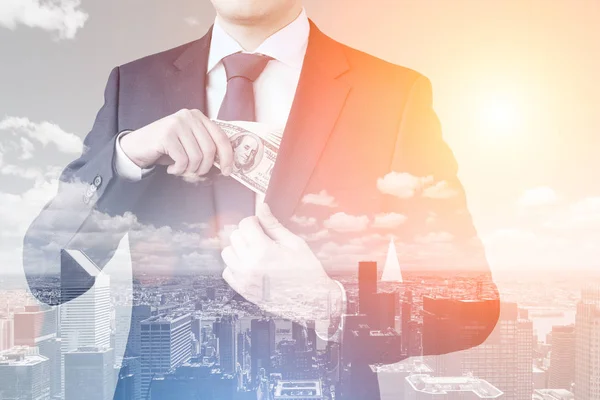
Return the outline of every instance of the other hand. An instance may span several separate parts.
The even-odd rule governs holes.
[[[327,303],[332,292],[339,292],[339,287],[328,275],[305,241],[287,229],[272,215],[268,206],[264,203],[259,205],[256,216],[245,218],[230,236],[231,244],[222,251],[222,256],[226,266],[222,276],[230,286],[243,297],[261,307],[263,310],[296,320],[313,320],[322,314],[326,319]]]

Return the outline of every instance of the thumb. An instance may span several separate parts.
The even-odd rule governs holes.
[[[272,239],[276,241],[284,241],[295,235],[282,225],[276,217],[272,213],[269,206],[265,203],[258,204],[256,215],[261,226],[266,234]]]

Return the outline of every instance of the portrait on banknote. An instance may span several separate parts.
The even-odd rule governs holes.
[[[260,138],[252,133],[246,131],[234,135],[230,138],[232,144],[234,155],[234,171],[243,174],[252,171],[261,162],[264,151]]]

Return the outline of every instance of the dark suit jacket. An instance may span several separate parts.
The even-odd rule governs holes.
[[[429,79],[413,70],[397,66],[341,44],[326,36],[311,23],[309,43],[297,91],[266,197],[275,216],[291,230],[304,237],[329,271],[342,265],[354,273],[360,260],[385,258],[390,233],[394,235],[403,267],[416,271],[441,267],[436,277],[453,280],[452,270],[468,269],[478,274],[477,282],[483,282],[485,296],[492,299],[486,312],[477,315],[482,329],[467,342],[445,338],[444,345],[423,342],[423,354],[451,352],[483,342],[495,325],[498,315],[498,299],[481,246],[467,210],[464,192],[457,178],[457,163],[442,137],[439,121],[432,108],[432,89]],[[246,206],[236,207],[236,188],[227,196],[227,182],[213,170],[204,181],[193,184],[167,174],[164,167],[157,167],[151,175],[136,183],[120,178],[112,168],[117,134],[124,130],[135,130],[184,108],[206,110],[205,83],[210,33],[198,40],[112,69],[106,88],[105,101],[86,140],[83,155],[67,166],[62,175],[60,190],[31,226],[24,241],[24,266],[31,286],[39,274],[58,274],[60,248],[81,249],[101,267],[109,260],[123,235],[128,232],[135,277],[142,272],[220,271],[220,249],[214,239],[219,229],[214,202],[227,203],[218,209],[240,219],[253,211]],[[49,303],[48,290],[32,289],[37,297]],[[467,288],[460,293],[472,300],[476,292]],[[460,311],[453,314],[457,325],[462,324]]]

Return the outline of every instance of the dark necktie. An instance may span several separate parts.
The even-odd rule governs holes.
[[[260,76],[267,64],[272,58],[258,54],[236,53],[226,57],[222,61],[225,68],[227,79],[227,86],[226,93],[218,114],[218,119],[226,121],[255,121],[254,81]],[[238,224],[240,220],[248,216],[254,215],[255,203],[255,193],[231,177],[226,177],[219,174],[214,181],[214,193],[218,227],[227,230]]]

